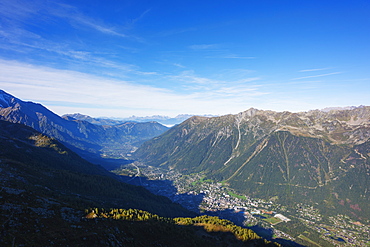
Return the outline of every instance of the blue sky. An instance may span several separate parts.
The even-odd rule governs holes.
[[[370,105],[370,2],[366,0],[304,0],[300,1],[254,0],[205,0],[201,1],[145,0],[89,0],[57,1],[41,0],[1,0],[0,5],[0,88],[19,98],[41,103],[58,114],[78,112],[96,117],[102,116],[113,117],[190,114],[235,114],[253,107],[257,109],[295,112],[337,106]]]

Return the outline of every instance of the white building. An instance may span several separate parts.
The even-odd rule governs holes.
[[[281,214],[275,214],[274,218],[275,217],[278,218],[285,222],[292,221],[290,219]]]

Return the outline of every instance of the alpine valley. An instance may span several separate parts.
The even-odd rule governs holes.
[[[19,122],[23,122],[47,130],[61,130],[52,132],[64,140],[71,140],[73,136],[65,130],[69,126],[74,126],[75,122],[61,119],[40,105],[32,103],[25,103],[3,92],[1,100],[3,119],[7,117],[13,121],[0,120],[0,229],[0,246],[175,246],[280,246],[275,243],[267,241],[251,230],[238,226],[227,220],[209,216],[199,216],[165,197],[152,194],[144,188],[122,182],[120,177],[108,171],[99,165],[92,164],[79,156],[59,141]],[[31,116],[40,116],[42,124]],[[53,123],[63,124],[57,126]],[[53,122],[47,117],[52,117]]]
[[[60,117],[39,104],[23,101],[0,90],[0,207],[1,227],[0,244],[4,246],[210,246],[368,246],[370,225],[370,162],[370,107],[362,106],[343,109],[328,109],[297,113],[265,111],[252,108],[239,114],[216,117],[191,117],[180,124],[168,128],[156,122],[125,122],[109,119],[96,119],[80,114],[70,114]]]
[[[0,119],[15,123],[22,123],[58,140],[84,158],[94,163],[102,165],[109,169],[119,166],[123,163],[128,163],[124,160],[129,158],[130,154],[138,148],[143,142],[168,130],[168,128],[156,122],[146,122],[142,123],[134,122],[120,122],[115,125],[109,125],[93,124],[87,121],[74,118],[69,115],[64,116],[63,118],[55,114],[40,104],[29,102],[25,102],[1,90],[0,91]],[[76,117],[81,116],[76,113]]]

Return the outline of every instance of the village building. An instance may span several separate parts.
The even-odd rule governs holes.
[[[275,217],[278,218],[285,222],[292,221],[290,219],[281,214],[275,214],[274,218]]]

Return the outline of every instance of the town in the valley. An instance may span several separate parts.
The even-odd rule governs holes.
[[[314,246],[321,246],[306,236],[307,231],[314,233],[317,237],[321,238],[335,246],[369,246],[370,236],[370,227],[369,222],[363,222],[355,221],[345,215],[338,215],[334,217],[330,217],[324,220],[318,209],[311,205],[297,203],[294,208],[289,208],[275,202],[276,198],[272,198],[268,201],[237,194],[224,183],[217,183],[211,180],[205,180],[204,175],[200,174],[182,175],[178,172],[165,170],[153,167],[148,167],[139,163],[135,163],[130,165],[124,166],[115,172],[124,176],[126,181],[138,185],[144,186],[153,193],[165,196],[194,212],[217,216],[226,219],[230,220],[239,225],[248,227],[271,239],[284,239],[293,241],[295,240],[286,229],[289,226],[301,225],[307,230],[303,232],[297,237],[311,243]]]

